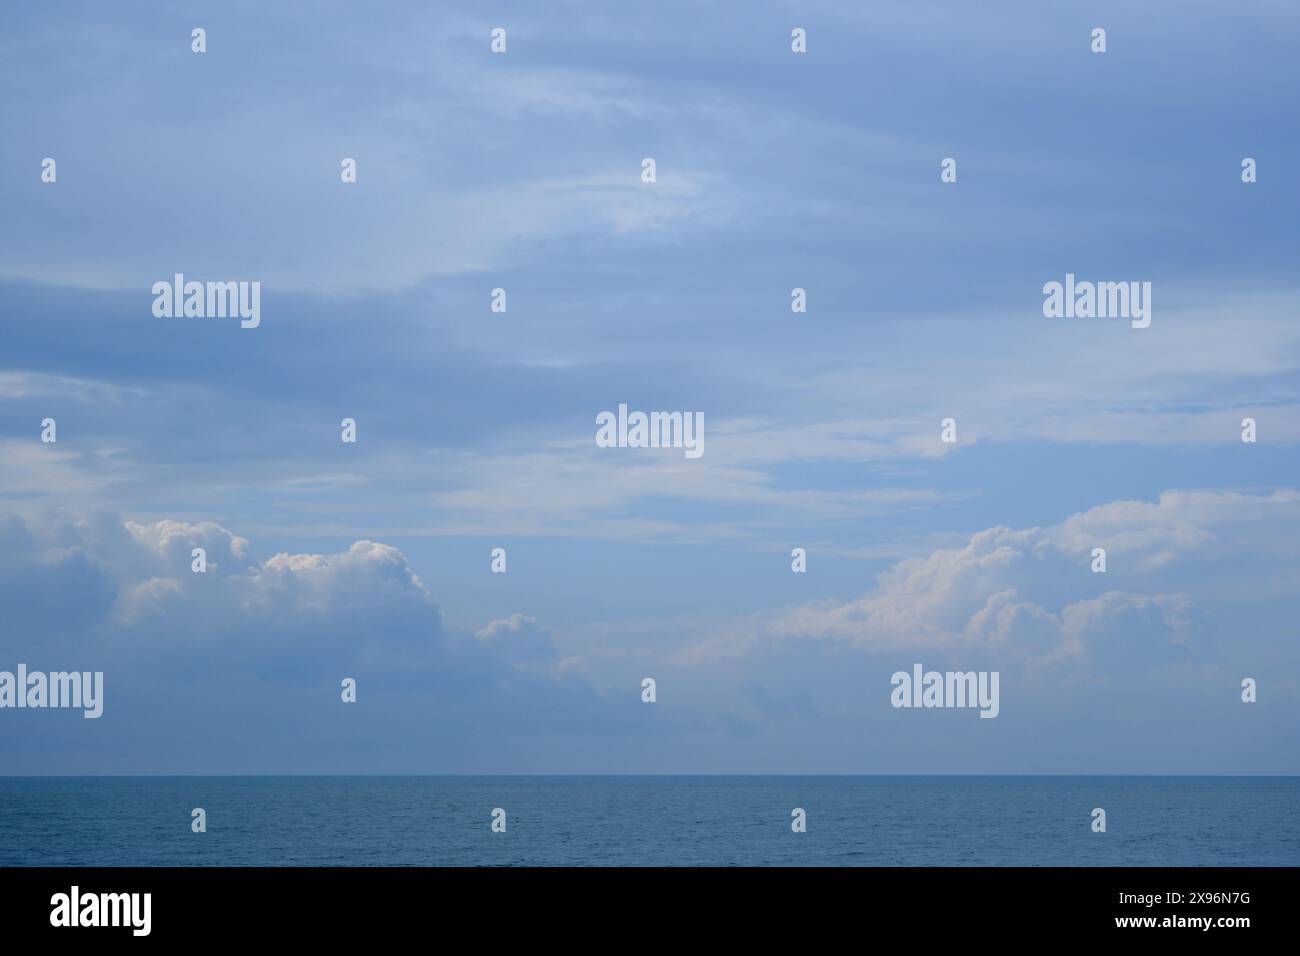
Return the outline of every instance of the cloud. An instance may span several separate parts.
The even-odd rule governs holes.
[[[475,633],[475,638],[491,649],[506,665],[518,671],[529,671],[558,674],[581,668],[583,663],[578,655],[559,659],[550,632],[541,626],[535,618],[515,612],[507,618],[495,619]]]
[[[82,647],[108,641],[128,656],[142,639],[153,646],[165,639],[171,646],[240,645],[255,658],[259,652],[274,653],[307,641],[319,648],[382,635],[400,642],[413,628],[436,638],[441,632],[441,614],[428,590],[396,547],[364,540],[337,554],[276,554],[260,562],[252,557],[250,541],[212,522],[191,523],[170,519],[144,524],[101,513],[88,517],[60,510],[33,520],[10,515],[3,526],[8,558],[0,567],[0,587],[39,582],[36,593],[63,592],[61,607],[52,599],[39,607],[40,628],[78,635]],[[192,571],[193,549],[206,550],[206,572]],[[60,627],[70,615],[76,620],[75,630]]]
[[[854,748],[799,750],[833,729],[835,739],[888,726],[888,673],[913,661],[1002,670],[1006,727],[1037,714],[1056,724],[1113,704],[1127,714],[1211,706],[1222,722],[1241,672],[1269,673],[1277,655],[1245,631],[1235,645],[1221,642],[1245,626],[1235,613],[1223,628],[1224,594],[1256,580],[1263,565],[1296,570],[1300,496],[1290,491],[1266,495],[1172,491],[1151,502],[1115,501],[1044,528],[988,528],[964,543],[894,564],[858,599],[817,601],[749,615],[701,632],[690,621],[648,617],[620,638],[608,628],[590,627],[583,641],[566,634],[562,655],[549,629],[533,615],[514,611],[467,632],[447,626],[431,589],[396,547],[366,539],[334,552],[256,554],[255,544],[214,522],[125,521],[112,514],[49,513],[40,519],[0,518],[0,597],[11,612],[0,645],[0,661],[106,671],[109,692],[102,736],[89,756],[82,732],[23,716],[25,748],[14,756],[19,771],[90,771],[126,766],[142,771],[561,770],[854,767]],[[1004,766],[1043,767],[1041,751],[1014,748],[1002,733],[986,745],[928,724],[890,738],[891,767],[932,770],[908,745],[977,768],[982,755]],[[637,681],[648,673],[660,680],[659,710],[638,709]],[[1113,549],[1105,577],[1087,570],[1093,543]],[[190,572],[190,550],[201,545],[214,557],[206,574]],[[358,679],[356,707],[337,700],[342,676]],[[1281,707],[1295,688],[1275,677],[1267,687]],[[1107,717],[1095,733],[1122,733],[1121,720]],[[1285,603],[1294,597],[1283,576],[1273,594]]]
[[[138,769],[245,769],[252,763],[266,770],[375,768],[412,767],[412,754],[426,754],[437,766],[556,770],[593,751],[555,742],[529,753],[529,741],[548,735],[643,734],[627,720],[637,712],[600,699],[583,679],[580,655],[559,656],[549,631],[532,614],[516,613],[490,620],[471,634],[447,628],[431,592],[396,547],[364,540],[335,553],[281,553],[259,558],[251,541],[213,522],[124,521],[111,514],[81,515],[61,510],[27,521],[10,515],[0,523],[0,592],[12,614],[0,642],[0,660],[106,671],[110,692],[104,725],[113,729],[94,757],[78,756],[79,743],[54,746],[60,729],[50,721],[30,728],[31,739],[52,745],[31,749],[20,768],[90,770],[128,764]],[[338,681],[344,675],[358,678],[360,693],[356,712],[337,704]],[[691,711],[665,713],[659,733],[683,734]],[[209,571],[200,575],[189,570],[193,546],[209,550]],[[196,738],[209,743],[195,754]]]
[[[965,545],[898,562],[878,576],[877,586],[855,600],[813,602],[753,617],[743,627],[732,628],[680,651],[681,660],[697,663],[751,652],[774,641],[822,640],[870,653],[899,655],[937,653],[954,660],[972,654],[1030,668],[1063,664],[1078,669],[1168,664],[1185,658],[1178,651],[1203,632],[1203,612],[1193,586],[1204,576],[1216,577],[1219,591],[1239,585],[1261,600],[1271,596],[1257,575],[1259,565],[1282,559],[1294,568],[1300,553],[1300,493],[1290,490],[1266,495],[1220,492],[1167,492],[1154,502],[1117,501],[1073,515],[1053,527],[1022,529],[995,527],[972,534]],[[1091,572],[1092,548],[1106,548],[1108,569],[1104,575]]]
[[[128,520],[124,526],[135,542],[156,555],[160,564],[178,568],[189,562],[193,548],[203,548],[206,552],[207,573],[220,572],[246,567],[249,559],[249,542],[212,522],[193,524],[167,519],[146,526]]]

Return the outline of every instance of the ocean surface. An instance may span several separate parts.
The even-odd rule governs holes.
[[[1300,865],[1300,777],[823,776],[201,777],[0,778],[0,866],[59,865],[869,865],[1049,865],[1090,866]],[[1092,808],[1107,810],[1107,833],[1091,832]],[[206,809],[207,832],[191,833],[191,810]],[[806,810],[807,832],[791,832],[791,810]],[[506,810],[506,833],[490,829],[494,807]]]

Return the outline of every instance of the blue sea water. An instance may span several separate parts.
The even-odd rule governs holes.
[[[900,865],[1236,866],[1300,864],[1300,777],[822,776],[474,776],[196,777],[0,778],[0,866],[55,865]],[[191,833],[191,809],[206,809],[207,833]],[[1107,810],[1107,833],[1091,832],[1092,808]],[[491,813],[497,806],[506,810],[507,832],[491,832]],[[791,809],[807,811],[807,833],[791,832]]]

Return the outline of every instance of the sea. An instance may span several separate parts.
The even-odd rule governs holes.
[[[1300,864],[1300,777],[1152,776],[278,776],[0,777],[0,866],[1107,866],[1294,866]],[[206,831],[197,834],[192,827],[196,807],[204,810]],[[1094,832],[1095,808],[1105,810],[1106,832]],[[793,830],[797,809],[804,810],[805,833]]]

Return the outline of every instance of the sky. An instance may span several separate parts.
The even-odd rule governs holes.
[[[552,3],[78,3],[5,9],[0,47],[0,669],[104,671],[104,712],[0,709],[0,773],[1294,773],[1300,770],[1300,230],[1296,230],[1300,11],[1293,3],[791,2]],[[891,707],[891,674],[924,668],[1000,673],[1000,713]],[[152,284],[187,279],[261,282],[261,322],[155,316]],[[619,407],[702,413],[705,450],[597,447],[596,416]],[[1043,316],[1044,283],[1082,280],[1151,282],[1151,322]],[[207,550],[207,572],[190,571],[192,548]],[[507,573],[492,573],[492,548],[507,550]],[[791,311],[791,289],[806,289],[807,312]],[[806,549],[807,573],[792,572],[792,548]],[[792,29],[806,30],[807,53],[791,52]],[[356,679],[357,702],[341,701],[342,678]]]

